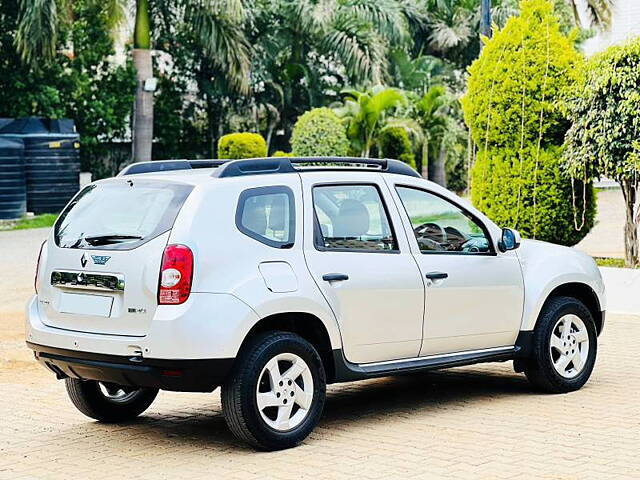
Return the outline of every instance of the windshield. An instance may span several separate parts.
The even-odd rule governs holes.
[[[54,228],[55,241],[58,246],[64,248],[132,249],[171,229],[179,210],[193,187],[187,185],[166,183],[146,180],[123,179],[114,181],[90,185],[80,192],[61,214]]]

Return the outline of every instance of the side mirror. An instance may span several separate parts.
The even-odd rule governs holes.
[[[521,238],[519,233],[515,230],[507,228],[503,228],[501,238],[498,244],[499,251],[504,252],[517,249],[520,245]]]

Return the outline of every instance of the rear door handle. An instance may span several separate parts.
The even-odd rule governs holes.
[[[448,278],[448,274],[444,272],[439,272],[435,271],[433,272],[429,272],[425,274],[426,278],[432,280],[439,280]]]
[[[348,275],[339,273],[329,273],[323,275],[322,278],[325,281],[331,282],[332,281],[345,281],[349,279]]]

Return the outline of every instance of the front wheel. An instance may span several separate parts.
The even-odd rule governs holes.
[[[532,384],[542,390],[553,393],[564,393],[580,389],[588,380],[594,367],[597,350],[597,333],[592,315],[583,303],[571,297],[556,297],[548,301],[542,311],[534,332],[532,357],[525,364],[525,374]]]
[[[151,405],[158,393],[158,389],[128,387],[105,382],[100,382],[92,380],[81,380],[68,377],[65,381],[67,392],[72,402],[77,409],[88,417],[107,423],[114,423],[132,420],[141,414]]]
[[[306,438],[318,423],[324,406],[326,387],[325,373],[321,359],[313,346],[298,335],[286,332],[268,332],[257,337],[243,349],[228,380],[223,384],[221,393],[223,412],[227,424],[236,437],[262,450],[278,450],[293,447]]]

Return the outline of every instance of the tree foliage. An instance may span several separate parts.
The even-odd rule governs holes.
[[[636,39],[622,46],[614,46],[594,57],[588,62],[584,79],[576,90],[576,94],[570,105],[569,116],[572,123],[566,137],[565,159],[573,176],[580,179],[603,175],[613,178],[621,184],[625,198],[627,219],[625,239],[627,263],[633,265],[639,264],[638,229],[640,210],[637,192],[640,185],[639,171],[640,137],[640,40]]]
[[[77,129],[82,138],[81,160],[84,170],[92,170],[97,178],[112,174],[120,165],[115,165],[111,168],[103,162],[106,143],[125,136],[135,87],[134,74],[130,63],[120,66],[109,62],[108,57],[114,53],[112,36],[110,36],[108,3],[102,4],[88,0],[75,0],[70,8],[76,20],[73,24],[65,24],[58,33],[55,50],[65,53],[56,55],[51,63],[42,62],[36,67],[25,64],[14,47],[18,29],[18,4],[23,0],[3,0],[0,4],[0,117],[22,117],[31,115],[56,118],[67,117],[75,120]]]
[[[311,110],[300,116],[294,127],[291,139],[292,153],[297,156],[347,156],[349,148],[349,141],[347,138],[345,127],[335,113],[331,110],[327,108],[319,108]]]
[[[384,158],[388,158],[400,160],[415,169],[416,164],[412,146],[407,130],[398,126],[387,126],[381,130],[378,141],[378,151],[380,156]]]
[[[500,225],[513,226],[519,230],[523,236],[566,245],[573,245],[579,242],[592,226],[595,213],[595,200],[593,187],[590,181],[586,186],[576,181],[573,186],[563,170],[560,147],[553,146],[537,151],[536,146],[528,145],[523,151],[506,148],[480,152],[472,169],[472,183],[471,196],[473,204]],[[586,193],[586,202],[582,193]]]
[[[472,173],[472,201],[497,223],[520,229],[525,236],[571,245],[580,240],[592,228],[595,209],[591,186],[572,181],[561,167],[561,146],[569,125],[566,102],[579,80],[583,62],[575,49],[571,38],[562,34],[557,18],[553,14],[553,4],[548,0],[522,0],[520,16],[509,19],[504,28],[488,41],[479,59],[471,66],[468,92],[463,101],[465,118],[480,152]],[[547,224],[550,216],[557,228]]]
[[[384,120],[399,106],[407,102],[407,98],[401,90],[378,85],[369,90],[361,91],[351,89],[343,91],[344,99],[343,105],[335,109],[337,114],[347,123],[347,135],[350,141],[354,153],[363,157],[368,157],[380,131],[384,126]]]

